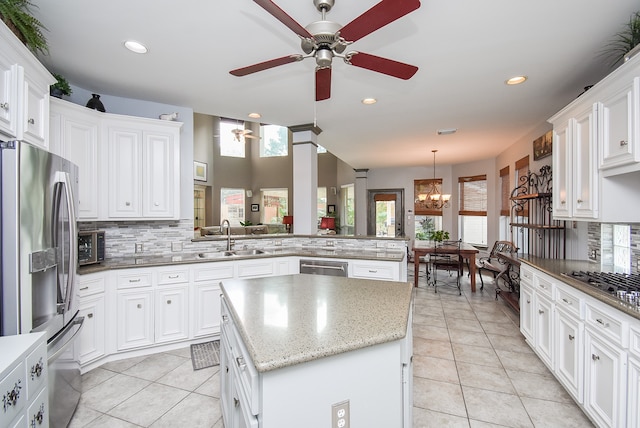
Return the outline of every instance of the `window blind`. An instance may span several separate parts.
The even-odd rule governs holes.
[[[487,186],[486,175],[477,175],[479,176],[459,177],[460,205],[459,215],[472,216],[487,216]]]
[[[500,216],[509,216],[510,212],[511,202],[510,203],[511,184],[509,178],[510,176],[509,171],[510,169],[508,165],[500,170],[501,190],[501,207]]]

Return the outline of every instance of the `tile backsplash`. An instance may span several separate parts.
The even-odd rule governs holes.
[[[588,225],[588,253],[591,259],[595,260],[604,264],[613,264],[613,243],[614,237],[613,224],[590,222]],[[640,259],[640,224],[630,224],[630,234],[629,238],[630,242],[629,255],[630,261],[631,273],[636,274],[640,273],[638,266],[638,262]],[[595,253],[595,258],[590,256]]]

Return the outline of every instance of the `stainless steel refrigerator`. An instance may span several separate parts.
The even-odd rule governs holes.
[[[48,344],[50,427],[67,427],[81,395],[80,366],[74,357],[73,343],[82,326],[82,317],[78,317],[78,301],[76,291],[77,251],[76,197],[77,192],[78,168],[67,160],[24,142],[0,142],[1,164],[1,213],[2,219],[0,233],[1,246],[0,335],[12,335],[33,332],[46,332]]]

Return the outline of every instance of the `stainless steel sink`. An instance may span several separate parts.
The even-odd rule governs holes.
[[[198,258],[207,259],[211,259],[227,257],[234,256],[234,252],[228,251],[220,251],[218,252],[204,253],[200,253],[198,254]]]
[[[267,253],[263,250],[255,249],[252,249],[248,250],[235,250],[231,251],[236,255],[239,256],[258,255]]]

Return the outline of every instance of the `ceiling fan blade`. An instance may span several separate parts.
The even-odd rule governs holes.
[[[317,68],[315,76],[316,76],[316,101],[320,101],[325,100],[330,98],[331,92],[331,67],[325,67],[323,68]]]
[[[394,77],[406,80],[410,79],[418,70],[418,67],[411,65],[365,53],[356,52],[352,52],[347,55],[345,61],[349,64]]]
[[[367,11],[362,14],[346,25],[340,31],[340,36],[347,41],[354,42],[394,21],[419,8],[420,4],[419,0],[382,0]]]
[[[303,27],[292,18],[278,6],[270,0],[254,0],[255,4],[256,3],[281,22],[295,33],[304,38],[313,38],[313,35],[311,34]]]
[[[275,67],[286,64],[299,61],[303,59],[302,55],[294,54],[296,55],[290,55],[251,65],[246,67],[235,69],[230,71],[230,74],[240,77],[243,76]]]

